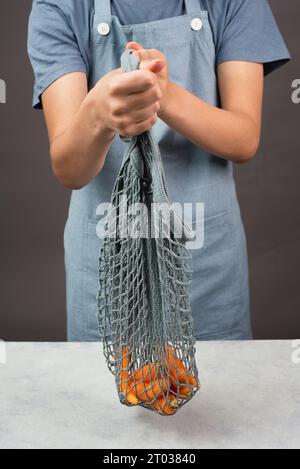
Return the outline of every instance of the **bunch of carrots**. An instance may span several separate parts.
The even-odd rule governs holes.
[[[158,365],[160,364],[152,362],[130,373],[128,371],[130,364],[130,357],[128,356],[126,346],[123,346],[122,353],[122,368],[119,375],[119,390],[128,403],[132,405],[136,405],[140,403],[147,403],[147,406],[155,410],[164,415],[171,415],[175,413],[181,400],[188,399],[192,397],[195,388],[200,389],[200,383],[192,374],[188,372],[183,362],[176,355],[171,345],[166,345],[166,352],[164,360],[165,368],[168,372],[163,377]]]

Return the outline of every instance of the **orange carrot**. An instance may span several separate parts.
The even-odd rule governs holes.
[[[195,378],[191,373],[188,378],[189,378],[189,384],[193,385],[191,386],[196,386],[196,380]]]
[[[122,393],[126,393],[127,384],[128,372],[128,365],[127,350],[126,346],[123,346],[122,353],[122,368],[120,372],[119,381],[120,379],[119,385]]]
[[[178,385],[172,378],[170,382],[171,386],[171,390],[178,398],[183,399],[188,399],[188,398],[192,397],[193,393],[191,386],[183,384],[184,385]]]
[[[200,382],[198,380],[198,384],[192,373],[189,373],[186,368],[184,364],[176,355],[172,346],[170,344],[166,347],[168,347],[170,351],[169,351],[168,355],[170,363],[172,367],[172,368],[169,366],[172,377],[177,383],[179,382],[192,385],[193,387],[197,387],[200,388],[201,386]],[[174,369],[175,365],[178,369],[178,372]]]
[[[139,381],[145,382],[149,382],[161,377],[159,372],[158,371],[158,363],[156,362],[157,363],[152,363],[144,365],[144,366],[133,373],[133,377],[137,383]]]
[[[122,369],[120,375],[120,381],[119,385],[122,393],[125,397],[126,395],[126,400],[133,405],[137,405],[139,401],[138,400],[133,391],[127,392],[128,388],[129,380],[128,369],[129,363],[126,346],[123,346],[122,355]]]
[[[147,401],[151,401],[161,394],[165,393],[167,390],[167,383],[163,380],[157,380],[146,386],[144,382],[136,384],[134,387],[135,392],[136,390],[136,395],[140,400]]]
[[[178,406],[178,401],[175,395],[171,393],[168,396],[169,401],[169,405],[173,408],[177,408]]]
[[[188,377],[189,377],[189,384],[193,386],[195,388],[200,389],[201,387],[201,383],[199,378],[196,380],[195,376],[191,373]]]
[[[139,401],[136,396],[135,396],[133,392],[129,392],[126,396],[126,400],[131,404],[133,405],[137,405],[139,402]]]
[[[175,382],[180,383],[188,384],[187,370],[186,369],[183,363],[175,354],[172,347],[168,346],[168,356],[167,367],[168,365],[169,372],[172,378]]]
[[[181,386],[180,385],[178,393],[179,391],[178,397],[183,399],[187,399],[191,397],[193,395],[193,391],[192,390],[189,386]]]
[[[158,397],[154,403],[152,404],[153,408],[154,408],[160,412],[158,413],[162,413],[167,415],[171,415],[175,413],[178,406],[178,403],[176,398],[175,397],[171,397],[170,393],[168,401],[163,395]]]

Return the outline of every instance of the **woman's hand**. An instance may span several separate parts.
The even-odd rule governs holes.
[[[74,189],[79,189],[89,183],[102,169],[110,146],[116,133],[125,136],[132,136],[137,135],[151,128],[156,122],[167,80],[166,69],[166,61],[159,52],[154,60],[144,50],[138,50],[142,58],[140,69],[125,74],[121,68],[113,70],[103,76],[89,92],[86,74],[79,72],[70,73],[57,80],[43,93],[42,98],[50,143],[50,152],[53,170],[57,178],[64,186]]]
[[[165,60],[153,60],[143,64],[142,69],[126,73],[120,68],[111,71],[103,76],[89,92],[86,73],[76,72],[65,75],[57,80],[43,93],[42,98],[50,143],[50,152],[53,170],[57,178],[64,186],[74,189],[79,189],[89,183],[103,168],[108,151],[116,133],[123,136],[132,136],[137,135],[151,128],[157,120],[162,94],[156,74],[161,72],[165,65]]]
[[[160,101],[160,110],[158,114],[163,111],[163,106],[165,106],[166,98],[170,83],[169,79],[168,66],[168,62],[166,56],[160,51],[156,49],[144,49],[140,43],[133,41],[129,41],[126,46],[126,49],[130,48],[136,51],[132,53],[138,56],[140,60],[140,70],[149,70],[156,74],[155,75],[157,79],[158,84],[162,93],[162,97]]]
[[[164,94],[161,92],[162,80],[160,85],[157,76],[165,66],[165,61],[161,60],[154,60],[150,58],[147,62],[143,61],[142,67],[137,70],[125,73],[119,68],[113,70],[102,77],[90,93],[94,106],[96,118],[101,120],[107,128],[123,136],[132,136],[140,134],[149,129],[154,125],[157,119],[160,106],[160,100]]]

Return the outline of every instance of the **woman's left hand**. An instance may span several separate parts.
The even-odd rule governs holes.
[[[144,49],[141,44],[134,41],[129,41],[126,46],[126,49],[130,48],[136,50],[133,54],[138,56],[140,61],[140,65],[139,67],[141,70],[148,69],[150,64],[151,64],[150,70],[155,73],[155,75],[157,78],[159,86],[163,96],[160,101],[161,105],[166,101],[162,98],[165,98],[169,85],[168,62],[166,56],[160,51],[156,49]]]

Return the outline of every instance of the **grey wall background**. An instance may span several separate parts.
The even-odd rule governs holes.
[[[0,17],[0,78],[7,82],[7,104],[0,104],[1,214],[0,248],[1,252],[0,275],[1,300],[0,307],[0,338],[7,340],[65,340],[66,327],[65,306],[65,285],[63,255],[63,230],[69,202],[69,191],[61,187],[52,175],[48,153],[48,142],[42,112],[31,109],[33,77],[26,50],[27,23],[31,5],[31,0],[6,0],[1,2]],[[283,339],[300,337],[300,278],[299,274],[300,258],[300,148],[299,131],[300,106],[291,102],[291,82],[300,76],[300,2],[296,0],[271,0],[270,2],[293,58],[292,62],[268,77],[265,83],[264,114],[261,147],[255,159],[247,164],[236,168],[236,177],[240,202],[248,240],[252,312],[254,331],[256,339]]]

